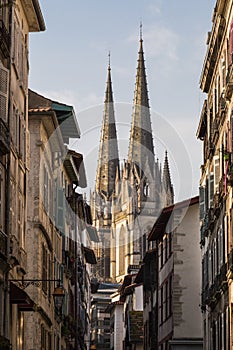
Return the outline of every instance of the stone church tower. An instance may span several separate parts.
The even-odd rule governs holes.
[[[99,242],[97,254],[98,262],[97,266],[96,277],[105,281],[120,281],[127,272],[130,266],[138,265],[142,259],[147,249],[147,235],[154,223],[162,207],[172,204],[174,196],[171,181],[167,153],[166,151],[163,172],[159,163],[155,158],[149,104],[142,36],[140,41],[132,117],[127,161],[126,159],[120,167],[119,161],[117,137],[114,111],[110,64],[109,66],[104,111],[99,150],[99,154],[95,189],[91,197],[93,221],[99,236]]]

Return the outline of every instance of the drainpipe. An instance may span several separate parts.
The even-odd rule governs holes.
[[[78,243],[77,234],[77,211],[75,191],[77,187],[77,185],[76,185],[73,190],[73,195],[72,193],[73,198],[74,210],[75,215],[74,219],[75,231],[75,272],[74,270],[75,276],[75,288],[74,292],[75,296],[75,319],[78,320],[78,311],[77,300],[78,296],[77,279],[77,265],[78,251],[77,247]],[[78,325],[76,321],[75,328],[75,349],[78,349]]]
[[[10,265],[10,192],[11,188],[10,183],[10,171],[11,163],[10,159],[11,153],[11,149],[10,152],[6,157],[6,182],[5,189],[6,193],[5,198],[6,198],[5,209],[5,231],[7,238],[7,253],[6,251],[7,257],[7,264]],[[10,41],[10,57],[8,60],[9,77],[8,88],[9,93],[8,102],[8,121],[9,139],[10,137],[10,122],[11,100],[11,96],[10,98],[11,93],[10,89],[11,85],[10,83],[11,79],[11,66],[12,52],[13,30],[13,10],[14,0],[9,0],[9,31],[11,43]],[[5,338],[9,338],[9,278],[9,271],[8,268],[5,274],[4,297],[3,323],[3,334]]]

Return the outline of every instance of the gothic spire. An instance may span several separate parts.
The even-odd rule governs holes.
[[[134,101],[132,117],[128,155],[128,161],[137,163],[137,165],[141,168],[142,172],[146,159],[148,159],[151,168],[153,167],[154,159],[154,151],[152,134],[150,114],[149,105],[149,100],[147,86],[147,82],[143,47],[142,30],[140,25],[140,42],[138,56],[138,62],[136,78],[134,97]]]
[[[165,157],[163,170],[162,181],[163,189],[163,193],[164,199],[163,197],[164,205],[165,206],[167,206],[173,204],[174,198],[174,194],[173,187],[171,181],[169,165],[167,153],[167,151],[165,151]]]
[[[107,78],[106,93],[105,91],[104,112],[101,133],[99,149],[99,154],[97,171],[96,178],[96,192],[101,193],[107,197],[107,200],[111,196],[114,189],[116,173],[119,171],[119,161],[116,128],[114,111],[113,100],[113,96],[111,76],[110,57],[109,53],[109,61]]]

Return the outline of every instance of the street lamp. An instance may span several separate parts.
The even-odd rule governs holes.
[[[61,309],[65,295],[65,292],[63,288],[59,285],[55,288],[55,289],[52,295],[53,295],[54,303],[56,310],[61,311]]]

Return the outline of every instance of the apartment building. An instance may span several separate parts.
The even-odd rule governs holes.
[[[200,80],[200,87],[205,96],[197,132],[197,136],[203,143],[203,161],[201,166],[200,189],[200,240],[202,256],[202,308],[205,349],[232,349],[232,297],[233,293],[232,276],[232,187],[232,112],[233,100],[232,96],[233,90],[233,63],[232,59],[233,49],[233,1],[227,1],[217,0],[215,6],[212,17],[212,27],[207,37],[207,49]]]
[[[90,331],[89,311],[90,307],[90,270],[87,265],[96,263],[94,252],[90,248],[90,238],[88,232],[91,226],[90,208],[81,195],[76,191],[77,187],[86,188],[85,172],[82,155],[73,150],[69,150],[67,146],[70,138],[80,138],[80,133],[73,107],[49,99],[29,90],[30,167],[28,189],[28,208],[26,238],[26,246],[28,267],[26,276],[24,280],[28,284],[27,288],[28,294],[35,305],[33,311],[29,310],[25,316],[25,349],[37,348],[50,350],[57,349],[86,349],[89,343]],[[60,294],[60,303],[56,303],[56,293]]]
[[[158,270],[157,289],[157,307],[158,349],[163,350],[194,349],[201,350],[203,345],[201,320],[200,297],[201,275],[201,256],[199,248],[199,222],[198,218],[199,210],[199,197],[194,197],[185,201],[179,202],[169,207],[163,209],[152,230],[149,236],[149,241],[156,241]]]
[[[27,156],[28,142],[28,119],[27,115],[28,105],[28,69],[29,33],[43,31],[45,27],[38,0],[29,1],[19,0],[14,1],[0,0],[0,7],[0,179],[0,257],[1,261],[0,266],[0,349],[9,349],[11,345],[13,349],[24,349],[22,326],[24,317],[17,305],[17,292],[21,293],[22,299],[30,301],[26,292],[16,286],[13,290],[9,280],[21,278],[25,274],[27,269],[26,262],[27,256],[25,248],[25,233],[27,198],[27,185],[28,161]]]

